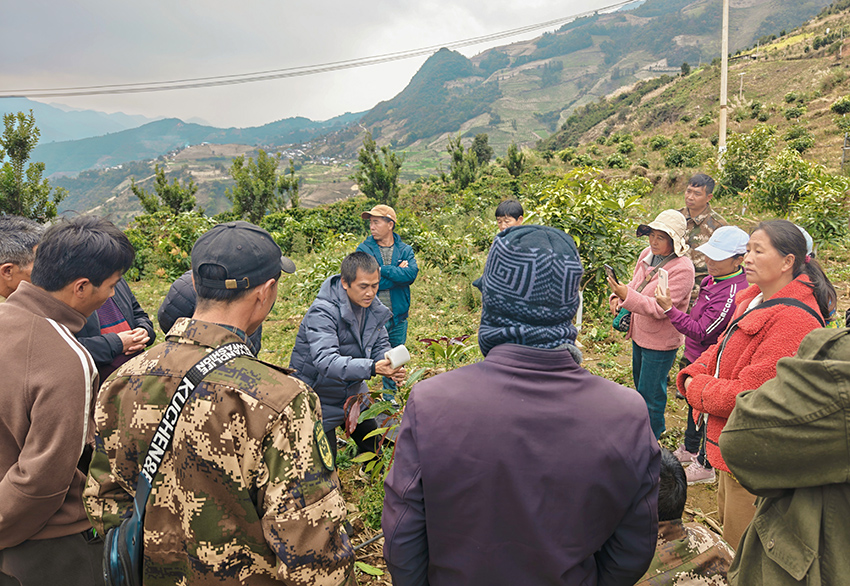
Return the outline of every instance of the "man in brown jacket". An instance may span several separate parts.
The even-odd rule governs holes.
[[[23,281],[0,307],[0,331],[4,337],[0,349],[0,363],[5,365],[0,395],[0,585],[60,584],[67,586],[102,584],[102,542],[94,534],[83,507],[82,494],[94,431],[92,408],[98,385],[97,371],[91,357],[73,336],[86,322],[87,317],[112,295],[113,287],[134,260],[134,251],[127,237],[109,221],[91,216],[82,216],[58,222],[47,231],[37,251],[30,282]]]

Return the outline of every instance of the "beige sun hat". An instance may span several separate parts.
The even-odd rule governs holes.
[[[649,234],[653,230],[663,231],[671,237],[674,247],[674,252],[677,257],[680,257],[689,251],[689,246],[687,242],[687,223],[684,215],[677,210],[673,209],[669,209],[660,213],[652,223],[639,225],[636,231],[637,236],[644,236]]]

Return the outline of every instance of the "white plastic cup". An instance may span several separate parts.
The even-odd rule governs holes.
[[[410,359],[410,355],[408,350],[404,344],[402,344],[385,353],[385,358],[389,360],[392,368],[396,369],[406,364]]]

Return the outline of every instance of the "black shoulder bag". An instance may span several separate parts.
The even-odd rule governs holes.
[[[152,484],[160,466],[164,454],[172,444],[173,432],[182,410],[195,388],[205,376],[222,365],[239,356],[255,357],[245,343],[233,342],[219,347],[204,357],[186,373],[167,406],[147,451],[139,476],[131,516],[115,528],[110,529],[106,534],[104,544],[103,574],[106,586],[142,586],[142,570],[141,557],[143,542],[143,525],[145,508],[152,489]]]

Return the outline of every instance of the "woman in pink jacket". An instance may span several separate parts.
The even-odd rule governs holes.
[[[813,330],[822,326],[835,307],[836,293],[817,262],[808,254],[806,241],[800,228],[784,219],[760,223],[751,234],[744,262],[744,268],[750,287],[739,293],[736,299],[737,307],[731,323],[720,339],[677,376],[677,386],[693,408],[695,419],[706,413],[706,450],[709,463],[719,471],[718,510],[724,539],[736,550],[742,534],[755,513],[755,496],[744,489],[730,473],[718,446],[720,434],[735,405],[737,395],[744,390],[755,389],[776,376],[776,363],[781,358],[794,355],[804,337]]]
[[[667,399],[667,378],[679,347],[684,343],[684,336],[676,330],[655,300],[655,291],[659,278],[659,271],[666,271],[670,296],[676,308],[687,311],[695,273],[691,260],[684,256],[688,249],[685,217],[675,209],[664,210],[652,223],[638,226],[637,236],[649,236],[649,245],[639,256],[632,279],[627,285],[619,283],[609,277],[608,283],[613,292],[609,301],[612,314],[617,314],[622,308],[632,312],[629,334],[633,342],[632,352],[633,378],[636,389],[646,401],[654,434],[658,439],[665,430],[665,411]]]

